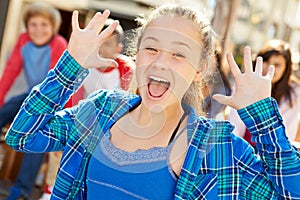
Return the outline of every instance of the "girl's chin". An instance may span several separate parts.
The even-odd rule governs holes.
[[[166,110],[164,106],[160,104],[153,104],[149,106],[149,111],[153,113],[160,113],[165,111]]]
[[[144,96],[142,96],[142,104],[150,111],[154,113],[158,113],[163,112],[170,109],[171,108],[178,109],[178,104],[179,106],[182,104],[178,103],[178,100],[174,100],[170,95],[166,94],[158,98],[153,97],[148,93],[144,93]],[[146,99],[145,97],[146,95]]]

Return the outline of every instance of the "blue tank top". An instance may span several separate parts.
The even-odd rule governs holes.
[[[101,139],[99,144],[95,149],[89,163],[87,174],[87,200],[96,199],[173,199],[177,179],[169,163],[169,155],[172,144],[166,147],[155,147],[148,150],[138,150],[134,152],[126,152],[114,146],[109,139],[110,134],[105,134]]]

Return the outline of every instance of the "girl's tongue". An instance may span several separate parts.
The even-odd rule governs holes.
[[[169,83],[165,82],[158,81],[154,80],[151,80],[149,84],[148,83],[148,88],[150,96],[155,97],[153,98],[158,98],[162,96],[168,89],[170,85]]]

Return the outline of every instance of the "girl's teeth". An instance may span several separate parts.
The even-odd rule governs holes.
[[[150,79],[161,82],[165,82],[168,83],[168,81],[164,79],[158,78],[159,77],[150,76]]]

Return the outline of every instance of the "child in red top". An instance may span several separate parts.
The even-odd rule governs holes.
[[[45,78],[49,70],[52,69],[62,53],[67,48],[67,41],[61,36],[57,34],[61,21],[60,16],[58,11],[54,9],[51,10],[40,4],[32,7],[25,12],[23,20],[26,27],[26,32],[21,34],[20,35],[10,56],[6,64],[4,71],[0,80],[0,130],[6,125],[11,122],[19,109],[23,101],[31,89]],[[24,93],[14,97],[5,102],[5,98],[10,89],[22,70],[23,70],[27,84],[27,89]],[[66,107],[70,107],[73,101],[69,101]]]

